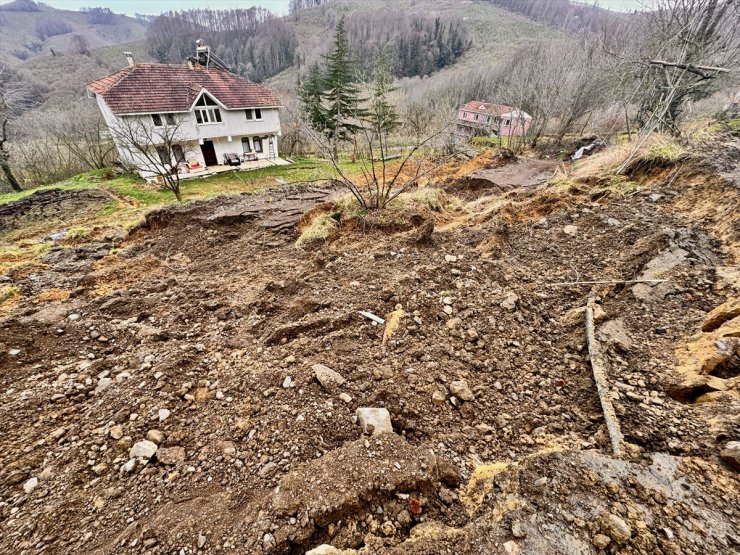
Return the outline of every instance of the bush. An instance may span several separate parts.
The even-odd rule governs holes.
[[[18,59],[23,60],[27,60],[29,57],[29,53],[27,50],[21,49],[16,49],[12,51],[11,50],[11,54]]]
[[[109,24],[113,23],[115,15],[110,8],[92,7],[94,8],[82,8],[80,11],[87,14],[87,20],[90,25],[100,24]]]

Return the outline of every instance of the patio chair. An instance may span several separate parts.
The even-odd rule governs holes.
[[[235,166],[239,166],[241,163],[239,156],[235,153],[225,153],[223,157],[224,159],[224,165]]]
[[[193,173],[206,170],[207,169],[196,160],[190,160],[187,162],[187,166],[190,172]]]

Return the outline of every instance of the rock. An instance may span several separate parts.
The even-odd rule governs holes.
[[[444,404],[446,400],[446,396],[444,392],[437,390],[432,393],[431,400],[432,398],[432,403],[439,406]]]
[[[104,463],[100,463],[92,467],[92,471],[97,475],[100,476],[106,473],[108,469],[108,465]]]
[[[113,383],[113,379],[108,377],[104,377],[104,378],[99,379],[97,386],[94,392],[96,394],[98,394],[102,392],[106,389]]]
[[[475,396],[465,380],[458,380],[450,383],[450,390],[453,395],[462,401],[466,401],[470,402],[475,400]]]
[[[512,292],[511,292],[506,295],[504,299],[500,304],[501,307],[509,311],[515,310],[517,301],[519,300],[518,296]]]
[[[731,299],[724,303],[718,306],[707,314],[701,328],[702,332],[711,332],[722,326],[726,322],[740,315],[740,297]]]
[[[345,383],[345,379],[338,373],[323,364],[313,364],[312,369],[317,380],[319,382],[323,389],[329,392],[333,392],[338,387]]]
[[[317,547],[310,550],[306,552],[306,555],[349,555],[357,553],[357,551],[353,549],[347,550],[341,550],[334,547],[328,544],[322,544]]]
[[[282,384],[282,387],[286,389],[289,388],[294,387],[294,382],[291,376],[286,376]]]
[[[598,549],[604,549],[608,546],[611,541],[610,537],[602,534],[596,534],[593,539],[592,544]]]
[[[164,465],[175,465],[182,464],[185,459],[185,449],[179,445],[174,447],[162,448],[157,449],[157,460]]]
[[[278,468],[276,463],[273,462],[269,462],[263,466],[258,472],[259,476],[266,479],[272,477],[276,472]]]
[[[158,445],[164,442],[165,438],[165,434],[159,430],[153,429],[148,431],[145,437],[148,441],[152,442]]]
[[[237,451],[234,442],[230,441],[225,441],[222,445],[222,451],[225,457],[234,457]]]
[[[575,237],[578,233],[578,227],[574,225],[568,225],[563,228],[563,232],[568,235],[572,237]]]
[[[344,392],[339,395],[339,399],[346,403],[350,403],[352,401],[352,397],[348,394]]]
[[[632,341],[627,334],[624,323],[622,319],[613,319],[603,324],[599,329],[597,333],[599,339],[607,344],[607,345],[612,346],[621,351],[627,353],[632,347]]]
[[[129,456],[132,459],[140,459],[148,461],[150,459],[156,454],[158,448],[157,444],[147,439],[136,442],[130,449]]]
[[[120,472],[122,473],[129,474],[133,472],[135,468],[137,463],[136,459],[130,459],[130,460],[125,463],[125,464],[121,466]]]
[[[9,355],[13,357],[18,356],[21,352],[21,350],[19,349],[13,349],[9,350]]]
[[[198,549],[202,549],[206,543],[207,539],[205,535],[201,532],[199,532],[197,540],[197,545]]]
[[[509,555],[519,555],[520,553],[520,549],[517,543],[513,541],[508,541],[504,543],[504,549],[506,554]]]
[[[624,520],[617,516],[611,513],[604,513],[601,517],[601,528],[604,533],[617,543],[621,545],[626,543],[632,535],[632,530]]]
[[[122,425],[118,424],[120,425],[116,425],[112,426],[109,432],[109,436],[113,439],[118,440],[122,438],[124,434],[124,430]]]
[[[390,415],[387,409],[383,408],[358,408],[356,412],[357,420],[364,434],[375,435],[386,433],[393,433]]]
[[[171,414],[171,413],[172,412],[165,408],[161,409],[159,409],[158,414],[159,421],[162,422],[168,418]]]
[[[516,539],[521,539],[527,537],[527,532],[523,527],[521,521],[516,520],[512,522],[511,528],[512,534]]]
[[[37,477],[33,477],[29,479],[23,484],[23,489],[26,494],[30,494],[34,492],[38,485],[39,481]]]
[[[740,441],[732,441],[727,443],[726,443],[724,447],[720,453],[720,458],[729,464],[735,469],[740,471]]]
[[[12,470],[7,476],[5,480],[5,484],[11,486],[17,485],[24,481],[26,475],[23,471],[19,470]]]
[[[405,528],[411,525],[411,516],[408,510],[404,510],[400,511],[396,517],[397,521],[400,526]]]
[[[457,256],[446,254],[445,257],[444,256],[446,262],[451,263],[457,262],[458,258]]]

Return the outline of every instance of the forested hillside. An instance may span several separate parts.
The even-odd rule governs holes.
[[[58,10],[47,5],[29,0],[16,0],[10,3],[0,4],[0,59],[6,58],[9,63],[16,63],[36,57],[71,51],[84,54],[95,48],[143,39],[146,27],[137,19],[116,14],[106,8],[91,8],[79,11]]]

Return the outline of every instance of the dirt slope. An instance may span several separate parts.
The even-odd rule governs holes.
[[[518,188],[502,191],[495,179],[477,183],[474,212],[464,203],[420,211],[414,225],[439,220],[429,241],[419,243],[413,231],[396,233],[356,225],[328,242],[297,249],[291,223],[312,206],[326,202],[326,191],[293,191],[217,199],[154,214],[122,244],[52,249],[37,272],[12,278],[23,299],[3,321],[0,339],[0,419],[6,431],[0,439],[0,551],[18,553],[303,553],[324,543],[354,553],[731,553],[740,549],[739,483],[728,442],[740,440],[737,333],[725,331],[738,315],[731,310],[707,313],[738,297],[738,186],[732,175],[697,158],[684,163],[685,174],[671,180],[673,168],[655,168],[633,177],[638,185],[626,192],[578,181],[566,190],[526,175]],[[597,285],[600,307],[596,331],[607,352],[609,381],[629,456],[613,460],[586,348],[583,308],[592,286],[558,283],[639,278],[668,280],[657,284]],[[393,432],[364,436],[352,417],[362,407],[387,408]],[[699,369],[691,384],[679,370],[677,351],[702,338],[701,333],[721,333],[702,350],[689,350]],[[389,337],[358,310],[388,318],[403,311],[396,331]],[[739,152],[736,140],[716,158]],[[480,210],[480,199],[490,199],[491,211]],[[709,356],[719,361],[703,375]]]

